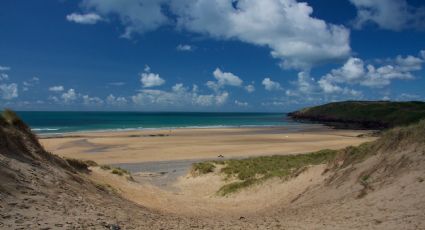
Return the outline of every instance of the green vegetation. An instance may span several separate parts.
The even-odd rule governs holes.
[[[276,177],[280,178],[284,180],[297,175],[310,165],[316,165],[328,162],[329,160],[333,159],[337,151],[333,150],[322,150],[317,152],[306,154],[279,156],[269,156],[255,157],[238,160],[212,161],[205,162],[194,164],[192,170],[202,174],[213,172],[216,164],[224,164],[220,172],[226,176],[226,180],[238,180],[223,186],[218,192],[219,195],[226,195],[238,191],[243,188],[260,183],[268,179]]]
[[[111,166],[107,165],[101,165],[100,168],[104,170],[111,170]]]
[[[130,173],[126,170],[118,167],[119,168],[113,168],[112,171],[113,174],[118,174],[116,175],[123,176],[124,174],[128,174]]]
[[[206,174],[212,172],[213,172],[216,167],[212,162],[201,162],[199,163],[194,163],[192,167],[192,174],[195,175],[199,175]]]
[[[337,102],[304,109],[288,114],[295,119],[316,121],[321,122],[336,122],[338,127],[344,127],[350,124],[354,124],[360,128],[374,128],[381,129],[394,127],[403,125],[407,125],[415,123],[425,118],[425,102],[414,101],[410,102],[399,102],[377,101],[348,101],[344,102]],[[348,126],[351,128],[354,126]]]
[[[88,167],[90,166],[85,162],[81,160],[69,158],[65,158],[65,159],[70,166],[79,171],[89,171]]]
[[[12,124],[12,125],[18,122],[21,122],[21,120],[17,114],[13,111],[9,109],[6,109],[2,112],[1,116],[8,124]]]
[[[127,170],[123,169],[119,167],[112,167],[108,165],[101,165],[100,168],[104,170],[108,170],[107,171],[111,170],[111,173],[114,174],[121,176],[125,175],[129,175],[130,177],[130,172]]]
[[[69,165],[73,168],[79,171],[87,172],[91,171],[89,169],[90,166],[97,166],[97,163],[93,161],[89,160],[82,160],[70,158],[64,158]]]

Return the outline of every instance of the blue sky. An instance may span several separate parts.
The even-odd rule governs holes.
[[[177,0],[82,0],[76,1],[54,0],[37,1],[3,0],[0,5],[0,106],[21,110],[126,110],[149,111],[288,111],[307,106],[342,100],[425,100],[425,83],[423,66],[425,61],[425,5],[424,1],[384,0],[338,0],[326,1],[312,0],[304,2],[293,0]]]

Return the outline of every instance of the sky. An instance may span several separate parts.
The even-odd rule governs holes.
[[[32,1],[15,0],[1,0],[0,5],[0,107],[18,110],[97,111],[198,111],[221,112],[288,112],[304,107],[344,100],[389,100],[398,101],[425,100],[425,2],[420,0],[310,0],[306,1],[288,0],[55,0]]]

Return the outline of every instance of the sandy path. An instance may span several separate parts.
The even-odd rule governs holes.
[[[370,141],[375,138],[356,137],[366,131],[335,130],[320,126],[312,126],[307,129],[292,131],[283,127],[255,128],[232,128],[210,129],[187,129],[165,130],[151,130],[124,132],[82,133],[65,135],[51,138],[42,138],[41,142],[47,150],[64,157],[93,160],[101,164],[134,163],[141,162],[214,158],[221,154],[227,158],[263,155],[303,153],[327,148],[332,149],[337,149],[352,145],[357,145],[366,141]]]

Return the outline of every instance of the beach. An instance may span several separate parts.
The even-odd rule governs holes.
[[[354,146],[376,139],[372,137],[359,136],[372,131],[346,130],[337,130],[321,125],[302,125],[297,128],[291,127],[213,128],[126,131],[114,132],[83,132],[42,137],[40,141],[47,150],[64,157],[95,161],[99,164],[123,168],[131,172],[135,183],[130,183],[115,176],[111,178],[110,173],[98,168],[93,170],[91,177],[94,181],[111,185],[125,198],[154,210],[181,215],[195,216],[224,215],[234,218],[243,214],[256,213],[248,210],[268,209],[273,207],[275,202],[281,203],[279,194],[284,190],[274,188],[267,192],[249,192],[244,195],[239,195],[237,199],[229,199],[211,195],[224,185],[220,175],[192,178],[189,174],[193,163],[206,160],[239,159],[254,156],[284,155],[313,152],[324,149],[339,149],[349,146]],[[289,191],[294,195],[313,183],[307,182],[311,179],[309,175],[299,189]],[[319,171],[323,171],[323,166],[319,166],[317,170],[313,170],[311,176],[320,175]],[[277,183],[284,188],[285,184]],[[322,180],[314,180],[316,184]]]
[[[349,130],[337,130],[319,125],[310,125],[295,129],[284,127],[233,128],[174,129],[109,132],[86,132],[74,133],[51,136],[42,136],[40,140],[44,147],[49,151],[64,157],[95,161],[100,164],[115,164],[149,162],[188,160],[219,159],[218,156],[223,156],[224,159],[266,155],[280,155],[313,152],[323,149],[339,149],[347,146],[360,144],[375,139],[370,137],[358,137],[367,131]]]

